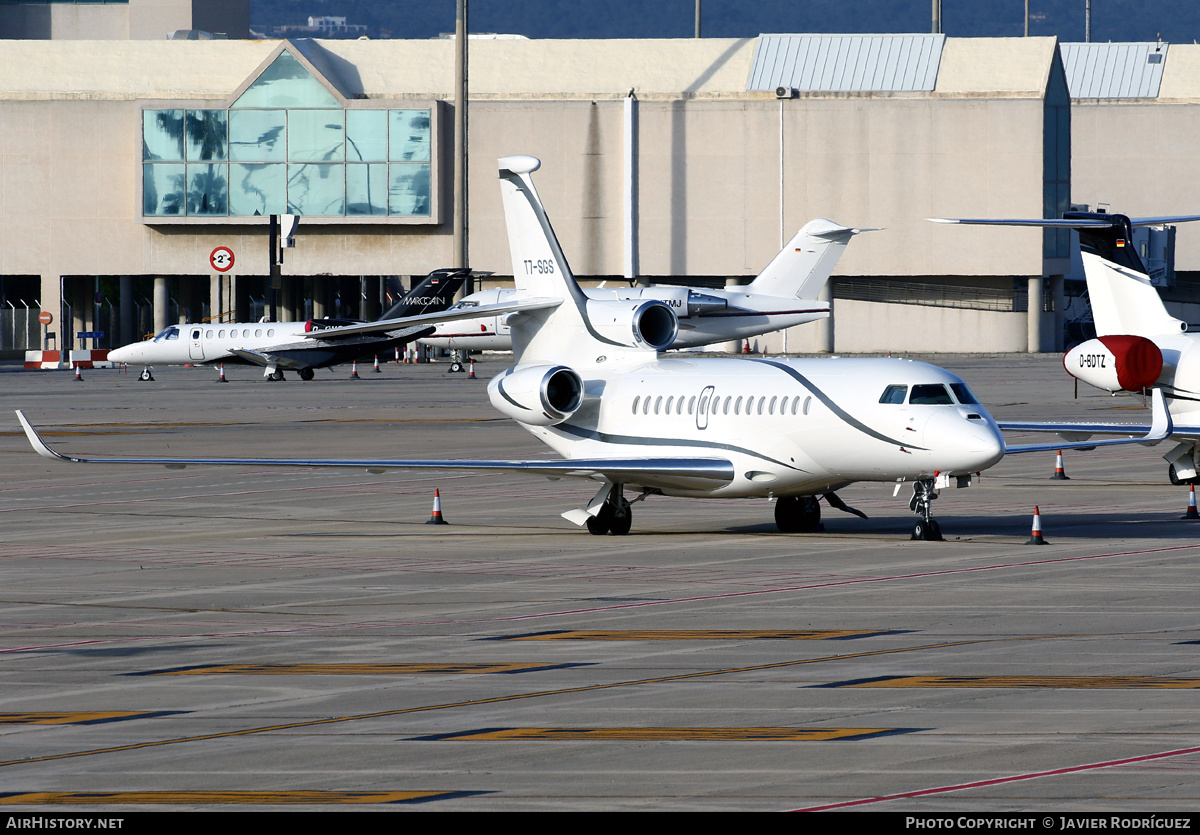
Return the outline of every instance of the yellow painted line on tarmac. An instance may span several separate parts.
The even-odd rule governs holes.
[[[709,670],[672,675],[513,694],[486,698],[428,705],[269,725],[181,737],[153,740],[4,761],[0,761],[0,768],[98,755],[149,749],[171,745],[241,737],[281,731],[289,731],[466,707],[473,707],[639,686],[779,669],[862,658],[966,646],[984,642],[978,639],[945,642],[787,661],[740,667]]]
[[[795,640],[822,640],[851,638],[890,634],[896,630],[626,630],[560,630],[509,636],[504,636],[502,640],[541,641],[568,640],[623,641],[668,640],[747,640],[770,639]]]
[[[724,728],[499,728],[417,737],[416,741],[517,741],[540,740],[563,741],[805,741],[861,740],[910,732],[916,729],[882,728],[796,728],[774,727]]]
[[[139,675],[170,675],[174,676],[230,674],[245,675],[399,675],[422,674],[485,674],[527,672],[535,670],[549,670],[580,666],[574,664],[514,663],[393,663],[389,664],[245,664],[209,665],[153,671]]]
[[[0,794],[0,805],[172,804],[281,804],[285,805],[308,804],[382,804],[407,803],[461,796],[466,793],[448,791],[175,791],[147,791],[143,792],[36,792]]]
[[[95,724],[133,719],[158,717],[178,714],[181,711],[161,711],[157,712],[135,711],[62,711],[60,712],[12,712],[0,713],[0,725],[52,725]]]
[[[823,687],[927,688],[1025,688],[1048,689],[1200,689],[1200,679],[1144,676],[893,676],[819,685]]]

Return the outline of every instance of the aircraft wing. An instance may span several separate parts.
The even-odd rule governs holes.
[[[21,411],[17,409],[16,414],[34,450],[44,457],[69,463],[108,464],[159,464],[171,469],[182,469],[190,465],[278,466],[315,468],[328,467],[362,469],[375,474],[390,470],[446,470],[520,473],[551,478],[573,478],[629,484],[645,487],[711,489],[734,480],[734,466],[729,460],[718,458],[632,458],[516,461],[512,460],[447,460],[323,459],[148,458],[87,458],[64,455],[50,448]]]
[[[1095,447],[1137,443],[1151,446],[1175,434],[1190,434],[1195,431],[1200,431],[1200,427],[1175,427],[1165,403],[1165,398],[1160,387],[1152,390],[1152,421],[1149,426],[1142,424],[1075,422],[1029,422],[1001,421],[997,423],[1001,430],[1019,432],[1047,432],[1057,434],[1068,441],[1046,444],[1006,445],[1006,454],[1052,451],[1062,449],[1090,449]],[[1123,435],[1128,437],[1096,441],[1086,440],[1095,434],[1108,435]]]
[[[535,311],[554,308],[562,303],[562,299],[542,298],[525,298],[502,303],[462,308],[451,308],[440,312],[366,323],[336,328],[330,328],[305,334],[305,338],[312,339],[319,338],[323,339],[392,331],[412,326],[425,325],[434,325],[444,322],[510,313]]]

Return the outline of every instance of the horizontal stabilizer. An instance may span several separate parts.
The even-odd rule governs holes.
[[[453,307],[441,312],[366,323],[337,328],[331,328],[304,334],[307,339],[328,339],[372,333],[384,333],[420,325],[435,325],[439,323],[508,313],[525,312],[554,308],[562,304],[562,299],[543,298],[516,300],[497,304],[467,307]]]
[[[1025,445],[1006,445],[1006,454],[1052,451],[1062,449],[1090,449],[1096,447],[1137,443],[1145,445],[1154,445],[1175,434],[1187,435],[1199,427],[1175,428],[1161,388],[1154,388],[1151,395],[1152,405],[1152,423],[1148,426],[1143,424],[1097,423],[1077,422],[1073,423],[1057,422],[998,422],[999,427],[1004,431],[1056,433],[1063,437],[1089,438],[1093,435],[1125,435],[1129,437],[1106,440],[1085,440]]]

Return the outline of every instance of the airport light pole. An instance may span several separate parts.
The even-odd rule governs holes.
[[[467,114],[468,78],[468,0],[456,0],[455,75],[454,194],[453,241],[455,266],[462,269],[469,269],[468,238],[468,190],[467,186],[468,164],[467,139],[468,123]],[[462,287],[461,294],[468,295],[474,292],[473,280],[469,275]]]

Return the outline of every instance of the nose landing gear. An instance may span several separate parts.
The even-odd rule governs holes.
[[[916,541],[943,541],[938,523],[932,519],[931,512],[932,502],[937,499],[938,495],[934,488],[934,481],[930,479],[924,479],[914,482],[914,492],[909,504],[911,510],[923,518],[915,523],[910,539]]]

